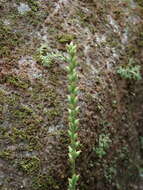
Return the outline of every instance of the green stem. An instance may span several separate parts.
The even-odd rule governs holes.
[[[76,46],[71,43],[71,44],[67,46],[67,50],[68,54],[67,61],[69,62],[69,66],[67,67],[69,84],[68,86],[69,90],[69,98],[68,96],[69,104],[69,129],[68,131],[70,140],[69,151],[69,158],[71,165],[71,172],[72,176],[69,180],[69,186],[68,190],[76,190],[76,185],[79,177],[80,176],[76,175],[76,158],[79,156],[80,152],[81,151],[77,151],[77,150],[79,143],[77,140],[77,133],[78,125],[77,114],[78,110],[77,103],[78,98],[77,97],[78,92],[77,85],[77,80],[78,80],[76,68],[77,67],[76,52]]]

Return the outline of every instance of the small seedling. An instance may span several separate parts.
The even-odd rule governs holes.
[[[117,70],[117,72],[122,78],[132,80],[141,80],[140,68],[142,68],[138,65],[134,65],[134,61],[131,59],[130,58],[129,64],[126,66],[120,66]]]
[[[39,49],[38,51],[39,55],[39,59],[44,67],[50,67],[56,60],[60,61],[58,60],[63,60],[64,58],[61,53],[57,52],[51,52],[51,51],[46,45],[42,45]],[[49,53],[46,52],[49,51]]]
[[[102,158],[105,154],[106,156],[106,152],[108,148],[109,148],[112,141],[111,140],[109,136],[109,134],[100,134],[99,139],[99,143],[98,147],[92,149],[96,152],[96,153],[99,158]]]

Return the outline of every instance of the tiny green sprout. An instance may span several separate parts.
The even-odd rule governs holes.
[[[69,125],[68,134],[70,139],[69,152],[68,157],[69,155],[69,159],[71,166],[72,172],[72,176],[69,180],[69,183],[68,190],[76,190],[77,180],[78,182],[79,177],[80,176],[76,174],[76,162],[75,164],[76,159],[80,154],[81,151],[77,150],[80,144],[81,143],[77,140],[78,138],[77,132],[79,124],[79,119],[77,119],[77,115],[79,111],[79,106],[77,106],[78,102],[78,95],[79,91],[77,86],[78,76],[76,69],[78,65],[76,53],[77,53],[77,51],[76,44],[75,46],[72,42],[68,45],[67,46],[67,51],[68,55],[66,58],[66,60],[69,64],[66,69],[67,69],[68,77],[68,92],[69,90],[68,101],[69,105],[68,112],[69,114],[68,119]]]
[[[120,66],[117,70],[117,74],[119,74],[122,78],[132,80],[141,80],[142,76],[141,78],[141,75],[140,71],[141,69],[140,65],[136,65],[135,66],[134,61],[135,60],[131,59],[130,58],[129,63],[126,67],[124,66]]]
[[[64,56],[60,53],[58,51],[56,52],[51,52],[51,49],[47,47],[48,46],[44,44],[38,49],[39,55],[39,57],[41,62],[44,67],[51,67],[56,60],[64,60]],[[46,52],[48,51],[49,53]]]
[[[110,135],[108,134],[100,134],[99,139],[99,143],[98,147],[92,149],[96,152],[97,155],[100,159],[104,157],[103,156],[107,155],[106,154],[106,152],[110,146],[110,145],[112,142],[110,138]]]

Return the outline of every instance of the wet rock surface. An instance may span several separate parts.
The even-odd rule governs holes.
[[[67,117],[67,81],[65,67],[67,63],[59,59],[49,59],[48,64],[44,64],[40,58],[46,54],[50,55],[53,53],[66,55],[66,44],[72,41],[77,45],[78,49],[79,69],[78,67],[80,96],[79,97],[80,115],[80,124],[79,139],[82,145],[81,148],[82,152],[77,164],[77,170],[80,175],[80,179],[78,188],[82,190],[129,190],[142,189],[142,154],[143,149],[141,140],[143,137],[142,128],[143,124],[142,119],[143,108],[142,81],[132,81],[123,79],[117,75],[117,68],[121,65],[127,65],[132,58],[135,63],[142,66],[143,56],[142,58],[143,37],[142,33],[143,25],[142,21],[143,15],[143,10],[141,2],[112,0],[98,1],[58,0],[60,1],[24,0],[0,0],[0,85],[0,189],[3,190],[54,190],[61,189],[66,190],[68,178],[70,174],[70,169],[67,157],[68,146],[69,140],[67,136],[67,130],[68,126]],[[103,147],[99,145],[103,143]]]

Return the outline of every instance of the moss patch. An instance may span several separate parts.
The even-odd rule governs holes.
[[[52,190],[52,189],[56,190],[60,189],[60,188],[57,181],[51,176],[48,175],[50,174],[42,174],[44,175],[40,175],[33,179],[32,188],[32,190],[39,190],[39,189],[43,190],[47,189],[48,190]]]
[[[30,174],[34,173],[39,171],[40,165],[40,159],[37,157],[35,156],[30,158],[24,159],[19,163],[19,165],[22,169],[23,170],[27,173]]]
[[[0,50],[0,57],[4,57],[3,58],[7,56],[7,57],[12,56],[12,51],[16,48],[14,47],[19,47],[21,43],[23,43],[21,32],[17,31],[13,31],[13,29],[9,26],[4,25],[2,21],[0,23],[0,45],[1,43]]]
[[[65,34],[67,33],[63,34],[59,34],[57,38],[60,43],[68,43],[75,39],[75,35],[71,34]]]

